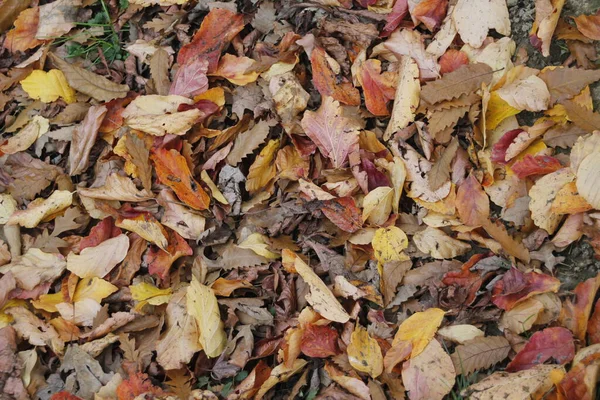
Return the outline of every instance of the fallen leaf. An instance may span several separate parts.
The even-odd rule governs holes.
[[[363,209],[362,218],[363,222],[367,221],[373,225],[382,225],[387,221],[392,210],[392,206],[394,191],[391,187],[385,186],[380,186],[368,193],[363,200]]]
[[[424,230],[419,232],[413,236],[413,240],[418,249],[423,252],[429,254],[434,258],[439,259],[452,258],[464,254],[472,248],[469,244],[453,238],[449,236],[441,230],[436,228],[428,227]]]
[[[36,47],[45,42],[35,37],[37,32],[39,21],[40,11],[40,7],[34,7],[30,8],[27,8],[20,12],[17,18],[14,22],[14,28],[9,31],[6,35],[4,46],[9,52],[13,53],[18,51],[23,52]]]
[[[243,86],[253,82],[259,77],[259,72],[253,71],[256,61],[247,57],[239,57],[229,54],[225,54],[220,60],[217,69],[210,75],[221,77],[238,86]]]
[[[431,31],[435,31],[441,24],[446,14],[448,7],[448,0],[424,0],[426,1],[419,2],[411,12],[411,17],[421,22]]]
[[[184,256],[189,256],[193,254],[193,250],[183,238],[174,231],[168,231],[168,245],[166,248],[157,250],[152,247],[146,254],[145,261],[148,266],[148,272],[152,275],[163,281],[167,278],[171,267],[175,261]]]
[[[332,68],[332,64],[337,64],[337,68],[340,68],[336,61],[331,58],[323,48],[319,47],[315,47],[310,54],[310,60],[312,68],[313,80],[314,85],[321,95],[323,99],[323,104],[330,101],[335,101],[336,107],[338,107],[337,102],[355,106],[360,104],[360,93],[350,82],[338,79],[336,71]]]
[[[561,282],[558,279],[545,274],[533,272],[523,273],[514,267],[505,273],[502,279],[495,283],[492,293],[492,300],[495,305],[504,310],[508,311],[515,307],[515,305],[537,294],[549,292],[557,292]]]
[[[264,381],[260,387],[254,398],[257,400],[261,400],[268,391],[276,385],[281,382],[285,382],[291,377],[299,372],[307,365],[307,361],[300,359],[296,359],[291,367],[288,367],[284,364],[280,364],[275,367],[271,371],[269,378]]]
[[[35,115],[27,125],[16,134],[7,140],[4,144],[0,145],[0,153],[9,154],[14,154],[21,151],[27,150],[34,142],[49,131],[49,120],[43,117]]]
[[[20,82],[23,89],[31,98],[40,100],[45,103],[49,103],[55,101],[60,97],[68,103],[75,103],[75,92],[68,82],[64,74],[59,70],[53,69],[47,72],[40,70],[35,70],[28,76]]]
[[[401,29],[394,32],[384,44],[385,48],[394,54],[400,63],[405,63],[410,65],[408,72],[410,78],[417,75],[414,70],[412,64],[417,63],[419,71],[419,77],[424,80],[431,79],[439,77],[439,71],[440,67],[437,63],[435,56],[425,51],[423,36],[417,30]],[[398,71],[404,71],[407,67],[401,67]],[[402,61],[403,58],[409,58],[405,61]]]
[[[540,155],[534,156],[527,154],[524,158],[511,166],[512,171],[521,179],[534,175],[545,175],[556,171],[562,168],[562,165],[559,160],[554,157]]]
[[[495,92],[512,107],[518,110],[537,111],[547,110],[549,106],[551,95],[544,81],[535,75],[532,75],[524,79],[518,79],[509,84],[502,87]]]
[[[97,277],[102,278],[108,274],[113,268],[125,258],[129,245],[129,239],[126,235],[123,234],[106,240],[94,247],[88,247],[81,251],[80,254],[70,253],[67,258],[67,269],[81,278]]]
[[[348,314],[330,290],[313,270],[298,256],[290,250],[283,249],[282,254],[282,261],[285,267],[289,270],[294,271],[300,275],[310,288],[310,294],[306,295],[307,302],[320,314],[331,321],[343,323],[347,322],[350,318]]]
[[[126,96],[130,88],[126,85],[114,83],[106,78],[87,70],[68,63],[52,53],[48,54],[54,64],[63,72],[70,87],[99,101],[109,101],[118,98],[122,98]]]
[[[6,225],[19,225],[28,228],[34,228],[43,220],[54,215],[70,206],[73,200],[73,194],[68,191],[55,190],[47,199],[39,198],[28,204],[27,209],[15,211],[9,218]]]
[[[489,219],[490,210],[489,199],[482,187],[473,174],[470,174],[458,188],[456,200],[458,214],[462,222],[469,226],[477,226],[484,225]]]
[[[360,128],[356,121],[345,116],[339,103],[331,97],[324,97],[321,106],[316,112],[310,111],[306,111],[302,120],[301,124],[305,132],[318,147],[323,155],[330,158],[335,168],[343,167],[350,153],[358,151],[358,131]]]
[[[252,194],[256,193],[258,190],[263,189],[275,178],[276,174],[275,159],[277,149],[278,150],[280,143],[280,139],[275,139],[269,141],[261,151],[250,168],[247,176],[246,185],[246,189]]]
[[[585,70],[576,68],[560,67],[547,67],[542,70],[538,76],[546,83],[551,96],[549,105],[553,105],[557,102],[561,102],[572,98],[579,94],[588,85],[600,79],[600,71],[596,70]]]
[[[158,178],[163,183],[170,187],[176,193],[179,198],[189,206],[197,210],[203,210],[208,208],[210,202],[210,198],[197,181],[192,176],[184,157],[174,149],[169,150],[162,148],[153,152],[150,157],[154,164]]]
[[[456,325],[452,325],[441,328],[438,330],[437,335],[445,339],[459,344],[463,344],[474,339],[479,338],[484,336],[484,332],[472,325],[464,324],[460,324]]]
[[[493,71],[487,64],[479,63],[465,65],[464,66],[452,72],[446,74],[440,79],[429,82],[421,88],[421,99],[430,105],[460,97],[465,94],[473,92],[481,87],[482,83],[489,85],[491,81]]]
[[[302,353],[309,357],[322,358],[333,356],[339,353],[339,349],[337,343],[339,335],[336,330],[329,326],[324,326],[309,324],[302,330],[301,349]]]
[[[552,173],[545,175],[536,182],[529,192],[530,201],[529,206],[533,220],[536,226],[545,230],[550,234],[554,233],[563,217],[551,212],[552,203],[561,188],[575,179],[575,177],[569,169],[563,168]]]
[[[400,57],[400,64],[398,70],[398,83],[394,98],[394,103],[389,123],[384,134],[384,140],[388,140],[395,132],[406,127],[410,122],[414,121],[416,111],[419,105],[420,85],[418,80],[419,76],[417,66],[414,60],[407,56]]]
[[[475,48],[481,47],[490,29],[494,29],[499,33],[508,37],[511,33],[511,26],[506,2],[502,0],[459,0],[456,5],[453,12],[452,17],[457,30],[462,40]]]
[[[596,152],[585,157],[581,162],[577,170],[576,185],[578,192],[594,209],[600,209],[600,187],[594,182],[597,182],[597,173],[600,167],[600,163],[599,152]]]
[[[187,312],[196,319],[200,333],[199,338],[199,342],[207,356],[211,358],[218,357],[224,349],[227,341],[216,297],[211,289],[201,284],[194,276],[187,291]]]
[[[130,178],[120,175],[117,173],[111,173],[106,179],[104,185],[93,188],[78,188],[78,194],[91,198],[103,200],[112,200],[134,202],[139,202],[148,200],[153,198],[152,194],[145,189],[141,190],[137,189],[134,182]]]
[[[0,267],[0,273],[5,274],[12,273],[18,287],[27,290],[32,290],[40,284],[53,281],[61,275],[65,269],[67,264],[65,259],[62,255],[55,253],[46,253],[36,248],[30,248],[23,256],[14,257],[9,264]]]
[[[40,19],[36,35],[36,38],[46,40],[61,36],[69,32],[75,25],[77,14],[81,5],[81,0],[58,0],[52,3],[45,4],[39,7]]]
[[[359,325],[357,325],[352,333],[350,342],[347,348],[347,352],[350,365],[357,370],[368,374],[373,378],[377,378],[383,371],[383,357],[381,349],[376,339],[372,338],[369,334],[366,329]]]
[[[89,157],[93,146],[95,144],[99,128],[107,112],[106,106],[93,106],[89,108],[85,118],[75,130],[71,142],[71,151],[69,157],[69,175],[79,175],[87,169],[89,161]]]
[[[564,302],[563,307],[560,314],[559,321],[561,325],[571,330],[576,338],[582,341],[585,340],[589,317],[593,307],[596,294],[600,285],[600,277],[595,277],[579,283],[576,287],[574,291],[575,296],[574,300],[568,299]]]
[[[572,360],[574,356],[575,348],[572,335],[570,331],[561,327],[551,327],[535,333],[509,364],[506,369],[509,372],[515,372],[529,369],[536,365],[542,364],[550,359],[554,360],[556,363],[564,365]]]
[[[580,15],[574,18],[573,18],[579,31],[588,38],[595,40],[600,40],[600,17],[597,13],[596,15]]]
[[[168,240],[167,238],[168,234],[165,229],[156,219],[156,218],[149,213],[145,212],[138,212],[140,213],[133,212],[131,216],[124,217],[122,216],[117,219],[116,226],[135,233],[146,240],[156,245],[160,248],[164,250],[168,247]]]
[[[450,357],[436,339],[430,341],[423,351],[418,355],[405,362],[402,368],[402,380],[408,392],[409,399],[414,400],[441,400],[450,393],[455,382],[456,373]]]

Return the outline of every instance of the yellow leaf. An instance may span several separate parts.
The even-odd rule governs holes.
[[[351,336],[351,341],[347,348],[348,359],[353,368],[361,372],[367,373],[373,378],[378,377],[383,371],[383,358],[380,346],[377,341],[370,336],[366,329],[359,325],[357,325]]]
[[[187,312],[195,318],[200,331],[199,342],[209,358],[218,357],[225,348],[227,340],[220,314],[218,303],[213,291],[208,287],[202,284],[194,277],[187,291]]]
[[[521,111],[517,109],[510,106],[496,91],[490,93],[490,97],[485,115],[486,129],[491,130],[495,129],[502,121],[511,116],[518,114]]]
[[[150,214],[141,214],[133,218],[124,219],[120,218],[116,221],[115,225],[121,228],[128,230],[137,234],[146,240],[155,244],[163,250],[166,251],[168,244],[167,233],[164,227]]]
[[[141,282],[141,283],[134,285],[129,286],[133,299],[137,301],[147,301],[149,304],[156,305],[164,304],[168,302],[172,293],[172,288],[160,289],[151,284],[145,282]]]
[[[402,261],[409,260],[409,257],[402,251],[408,247],[408,239],[405,233],[399,228],[395,226],[391,226],[386,228],[381,228],[376,231],[372,242],[372,246],[374,250],[375,258],[382,264],[393,261]]]
[[[252,250],[257,254],[269,259],[276,259],[280,257],[279,254],[273,252],[269,250],[267,242],[267,238],[263,235],[259,233],[253,233],[237,246],[241,248]]]
[[[28,77],[21,81],[22,88],[31,98],[40,100],[45,103],[49,103],[55,101],[60,97],[70,104],[76,102],[75,92],[68,83],[62,71],[54,69],[47,72],[40,70],[33,71]]]
[[[276,175],[276,168],[274,162],[275,155],[280,143],[279,139],[270,140],[264,148],[263,148],[250,168],[247,178],[246,185],[247,190],[252,194],[256,193],[260,189],[264,188]]]
[[[392,210],[394,195],[394,191],[392,188],[385,186],[381,186],[371,191],[364,197],[363,204],[363,210],[362,217],[363,223],[368,220],[368,222],[374,225],[382,225],[387,221]]]
[[[209,188],[211,192],[213,198],[222,204],[227,205],[229,204],[227,200],[212,180],[206,171],[207,170],[202,170],[201,175],[201,179]]]
[[[27,149],[41,136],[48,132],[49,128],[49,120],[43,117],[36,115],[21,131],[7,140],[0,148],[0,153],[9,154],[14,154]]]
[[[347,312],[337,300],[331,291],[313,270],[298,256],[290,250],[284,249],[282,252],[282,259],[284,266],[288,271],[298,273],[310,287],[310,292],[306,297],[307,302],[320,314],[331,321],[343,323],[347,322],[350,318]]]
[[[411,342],[412,348],[410,359],[421,353],[433,338],[444,317],[445,312],[438,308],[430,308],[423,312],[417,312],[402,322],[398,329],[393,341],[392,346],[396,346],[402,342]]]
[[[38,198],[28,204],[27,209],[14,212],[10,217],[7,223],[9,225],[19,225],[28,228],[34,228],[44,219],[68,207],[72,204],[72,193],[69,191],[56,190],[46,199]]]
[[[383,137],[384,140],[388,140],[395,132],[406,127],[410,122],[414,121],[416,111],[419,105],[420,97],[419,69],[417,64],[410,56],[401,56],[398,71],[399,80],[395,95],[393,108],[388,126]]]
[[[100,303],[105,298],[119,289],[116,286],[105,280],[97,277],[91,278],[83,278],[77,285],[77,287],[73,296],[73,301],[76,302],[85,299],[92,299]]]
[[[194,97],[194,102],[197,102],[201,100],[208,100],[216,104],[217,106],[221,107],[225,105],[225,92],[223,88],[219,87],[208,89],[208,90]]]
[[[299,372],[307,365],[307,361],[302,359],[296,359],[291,367],[286,367],[285,364],[281,364],[273,368],[269,377],[261,386],[255,397],[256,400],[261,400],[268,391],[276,385],[281,382],[287,381],[290,377]]]
[[[392,163],[382,158],[375,161],[375,164],[379,167],[381,167],[387,170],[390,176],[391,183],[393,184],[394,192],[394,197],[392,203],[392,208],[394,213],[398,213],[399,205],[402,193],[405,180],[407,176],[407,172],[404,163],[400,157],[395,156]]]
[[[42,295],[36,300],[32,300],[31,303],[36,309],[40,309],[49,312],[53,313],[54,312],[58,312],[56,305],[65,301],[62,292],[57,292],[59,293],[47,294]]]

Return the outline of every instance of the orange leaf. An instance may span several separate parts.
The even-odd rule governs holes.
[[[52,395],[49,400],[82,400],[81,398],[70,393],[66,391],[62,391]]]
[[[360,73],[365,99],[365,104],[367,108],[373,115],[380,116],[386,116],[390,114],[386,104],[395,97],[395,83],[388,73],[381,74],[381,63],[379,60],[369,59],[361,65]]]
[[[215,295],[228,297],[237,289],[242,288],[253,287],[248,281],[244,280],[231,280],[219,277],[212,285],[211,288],[215,294]]]
[[[338,354],[339,350],[337,343],[338,337],[339,336],[336,330],[328,326],[322,326],[310,324],[303,330],[301,344],[301,350],[307,357],[324,358]]]
[[[595,344],[600,343],[600,299],[596,303],[592,314],[588,322],[587,329],[588,336],[590,344]]]
[[[8,32],[3,46],[12,53],[19,51],[24,52],[45,42],[35,38],[38,29],[39,19],[39,7],[34,7],[23,10],[15,21],[14,24],[14,28]]]
[[[360,105],[360,93],[349,81],[342,80],[340,84],[336,73],[332,68],[329,62],[328,58],[336,62],[328,56],[324,49],[315,46],[311,54],[310,61],[312,66],[313,82],[314,85],[322,96],[330,96],[342,103],[354,106]]]
[[[160,181],[171,188],[177,194],[178,198],[192,208],[199,210],[207,209],[210,203],[210,198],[197,181],[193,178],[188,166],[186,160],[180,153],[173,149],[169,150],[161,148],[154,151],[151,156],[151,159],[154,163],[157,175]]]
[[[465,305],[470,305],[475,300],[476,294],[483,282],[482,278],[480,273],[475,273],[470,270],[476,263],[486,257],[485,254],[476,254],[471,257],[462,267],[460,271],[451,271],[445,274],[444,278],[442,279],[442,283],[449,286],[457,286],[465,290],[468,295],[464,302]]]
[[[581,15],[575,18],[574,18],[577,28],[582,34],[591,39],[596,40],[600,40],[600,13],[594,15]]]
[[[557,364],[565,364],[571,361],[574,356],[575,348],[572,335],[570,331],[561,327],[551,327],[535,333],[523,348],[517,354],[513,360],[508,365],[506,369],[509,372],[515,372],[531,368],[536,365],[541,364],[552,358]]]
[[[323,200],[321,210],[328,219],[342,230],[351,233],[355,232],[361,228],[363,223],[360,210],[356,205],[354,198],[350,197],[343,197],[324,201]]]
[[[440,70],[440,74],[444,74],[458,70],[461,66],[469,64],[469,60],[467,54],[462,51],[453,49],[449,49],[448,51],[441,56],[439,60]]]
[[[571,399],[584,400],[593,400],[595,397],[595,390],[598,371],[598,360],[600,357],[600,353],[596,352],[584,358],[573,366],[570,370],[557,385],[558,391],[562,396],[560,399],[571,400]]]
[[[188,256],[193,254],[193,250],[188,244],[186,240],[177,233],[170,229],[165,229],[169,232],[168,245],[165,251],[159,248],[151,247],[145,257],[145,261],[148,266],[148,272],[152,275],[156,276],[161,280],[165,280],[173,263],[182,256]]]
[[[551,207],[551,212],[558,214],[575,214],[593,209],[593,206],[588,203],[583,196],[579,195],[576,184],[576,182],[570,182],[557,192]]]
[[[578,284],[574,291],[575,295],[575,301],[569,299],[564,302],[560,315],[559,322],[573,333],[577,339],[584,341],[587,329],[588,321],[596,293],[600,285],[600,274],[595,277],[587,280]]]
[[[484,224],[488,221],[490,212],[489,199],[482,187],[475,177],[471,174],[459,187],[457,192],[456,205],[460,219],[465,225],[474,226],[479,226]]]
[[[208,60],[208,73],[212,73],[216,70],[221,53],[229,44],[229,43],[245,26],[242,15],[223,8],[213,8],[204,18],[200,27],[189,44],[184,45],[178,53],[177,62],[181,65],[192,62],[194,58],[201,57]]]
[[[417,4],[417,6],[412,10],[411,16],[417,20],[421,21],[430,31],[432,31],[439,27],[446,14],[448,6],[448,0],[426,0]]]
[[[140,372],[130,375],[128,379],[121,382],[117,388],[116,392],[118,400],[133,400],[138,396],[142,394],[153,395],[163,395],[164,393],[162,389],[153,385],[149,379],[148,375]]]
[[[504,274],[503,278],[496,283],[492,292],[492,302],[500,308],[506,311],[510,310],[518,303],[537,294],[552,292],[556,293],[560,286],[560,281],[556,278],[545,274],[533,272],[523,273],[514,267]]]

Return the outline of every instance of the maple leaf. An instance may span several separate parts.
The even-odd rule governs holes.
[[[320,107],[316,112],[310,111],[306,111],[302,119],[301,124],[306,133],[317,146],[323,155],[330,158],[335,168],[342,167],[350,154],[358,150],[358,130],[361,128],[357,121],[345,116],[339,102],[330,97],[324,97],[323,102]]]

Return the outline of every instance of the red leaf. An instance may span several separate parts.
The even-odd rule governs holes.
[[[49,400],[82,400],[81,398],[70,393],[66,391],[62,391],[52,395]]]
[[[559,364],[565,364],[571,361],[574,356],[575,348],[572,333],[568,330],[561,327],[551,327],[535,333],[531,338],[508,365],[506,369],[509,372],[515,372],[531,368],[536,365],[545,363],[547,360],[552,359]]]
[[[380,35],[382,37],[386,37],[390,35],[400,24],[402,20],[408,13],[408,0],[396,0],[391,12],[387,15],[386,23]]]
[[[420,21],[431,31],[432,31],[439,27],[446,14],[448,6],[448,0],[426,0],[421,2],[415,7],[411,13],[412,17]]]
[[[521,160],[516,162],[511,168],[520,179],[523,179],[532,175],[544,175],[558,170],[563,168],[559,160],[553,157],[540,155],[534,156],[528,154]]]
[[[557,292],[560,286],[560,281],[556,278],[545,274],[533,272],[524,273],[513,267],[495,284],[492,294],[492,302],[500,308],[507,311],[511,309],[518,303],[537,294],[549,292]]]
[[[89,247],[94,247],[105,241],[109,239],[117,236],[122,233],[121,229],[115,226],[113,217],[106,217],[99,223],[93,227],[90,231],[89,235],[85,237],[80,241],[79,245],[79,249],[82,250]]]
[[[365,104],[367,108],[373,115],[380,116],[385,116],[389,115],[389,111],[387,105],[389,101],[394,99],[396,90],[391,79],[386,79],[386,76],[381,74],[381,64],[379,60],[369,59],[364,62],[361,66],[360,73],[365,100]]]
[[[189,44],[182,47],[178,53],[177,62],[181,65],[192,63],[194,58],[202,58],[208,61],[208,73],[212,73],[216,70],[221,53],[229,44],[229,43],[245,26],[242,15],[223,8],[213,8],[204,18],[200,27]]]
[[[572,400],[591,400],[595,399],[595,390],[598,371],[598,360],[600,357],[600,353],[597,352],[585,357],[573,366],[569,372],[562,379],[557,386],[558,390],[562,396],[560,399]]]
[[[173,149],[169,150],[161,148],[153,151],[150,157],[154,163],[157,175],[161,182],[173,189],[179,199],[186,203],[189,206],[197,210],[202,210],[207,209],[210,203],[210,197],[193,177],[185,159],[180,153]]]
[[[362,228],[362,217],[360,209],[356,205],[354,198],[350,197],[343,197],[324,201],[323,200],[321,210],[328,219],[342,230],[348,232],[352,233]]]
[[[439,59],[440,71],[442,75],[456,70],[462,66],[469,64],[469,60],[467,54],[460,50],[450,49],[443,54]]]
[[[158,277],[161,281],[166,278],[173,263],[178,259],[184,256],[188,256],[193,254],[193,250],[188,244],[186,240],[173,230],[165,228],[169,234],[167,250],[166,252],[157,247],[152,246],[145,256],[145,261],[148,266],[148,270],[150,274]]]
[[[101,133],[109,133],[114,131],[120,128],[123,124],[123,119],[122,114],[125,108],[138,94],[131,92],[125,98],[121,98],[112,100],[104,104],[107,109],[107,111],[98,131]]]
[[[209,62],[205,59],[195,58],[191,61],[180,66],[176,73],[169,91],[169,95],[179,95],[187,97],[193,97],[204,92],[208,89],[208,79],[206,75],[208,70]]]
[[[376,168],[374,164],[367,158],[363,158],[361,161],[363,169],[367,174],[368,181],[369,191],[373,190],[379,187],[386,186],[391,187],[392,185],[387,176]]]
[[[491,155],[491,161],[501,164],[505,164],[508,162],[505,160],[507,148],[513,143],[514,139],[524,130],[521,129],[516,129],[508,131],[504,134],[492,148]]]
[[[593,304],[597,292],[600,284],[600,275],[596,276],[578,284],[574,291],[575,295],[574,301],[569,299],[564,302],[559,320],[562,325],[570,330],[580,340],[584,342],[588,324],[588,320]]]
[[[483,282],[481,274],[470,271],[471,268],[479,261],[487,256],[484,254],[476,254],[471,257],[462,267],[460,271],[451,271],[445,274],[444,278],[442,279],[442,283],[448,286],[459,286],[468,293],[468,295],[464,303],[468,305],[472,304],[475,299],[477,293]]]
[[[339,336],[336,330],[328,326],[319,326],[310,324],[303,332],[301,343],[301,350],[307,357],[324,358],[338,354],[340,352],[337,344],[338,336]]]
[[[587,329],[588,337],[590,345],[600,343],[600,299],[596,303],[592,314],[588,322]]]
[[[140,372],[130,375],[128,379],[123,381],[117,388],[116,392],[118,400],[134,400],[138,395],[145,394],[164,395],[163,390],[153,385],[149,379],[148,375]]]
[[[327,54],[323,48],[315,47],[311,54],[310,60],[312,68],[313,84],[322,96],[330,96],[342,103],[354,106],[360,105],[360,93],[351,83],[345,80],[340,80],[331,67],[327,59]]]

